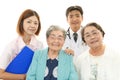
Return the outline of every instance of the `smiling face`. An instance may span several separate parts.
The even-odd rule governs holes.
[[[24,32],[25,35],[34,35],[36,32],[38,28],[39,24],[38,20],[36,16],[32,16],[30,17],[29,17],[25,19],[24,20],[23,24]]]
[[[94,48],[101,46],[103,42],[103,36],[102,32],[99,31],[96,27],[92,26],[89,26],[85,28],[84,33],[84,39],[86,43],[89,47]]]
[[[54,31],[52,31],[48,37],[47,40],[48,45],[50,50],[55,51],[59,51],[62,47],[64,43],[64,36],[62,31],[56,30]]]
[[[81,24],[83,20],[83,16],[81,14],[78,10],[74,10],[70,12],[69,13],[67,19],[68,22],[70,26],[73,31],[73,32],[77,32],[80,28]]]

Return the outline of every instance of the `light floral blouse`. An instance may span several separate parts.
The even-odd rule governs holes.
[[[22,49],[24,46],[28,46],[30,48],[34,51],[39,49],[43,49],[43,43],[38,40],[37,40],[35,36],[32,36],[31,40],[29,45],[26,45],[23,40],[22,37],[19,36],[19,37],[14,40],[8,44],[3,53],[2,52],[2,56],[0,58],[0,68],[2,69],[6,69],[6,68],[9,64],[18,54]]]

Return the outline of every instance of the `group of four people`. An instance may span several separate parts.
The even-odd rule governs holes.
[[[36,11],[34,11],[30,9],[25,10],[20,17],[18,21],[17,27],[17,31],[19,35],[19,37],[9,44],[5,49],[0,60],[0,79],[9,80],[111,80],[115,79],[116,80],[120,80],[119,75],[120,77],[120,71],[119,67],[120,63],[119,57],[120,54],[107,47],[103,42],[103,40],[105,33],[100,25],[94,22],[88,23],[84,28],[81,24],[83,20],[83,11],[81,7],[79,6],[70,6],[66,11],[66,17],[68,22],[70,26],[67,32],[63,29],[57,25],[51,25],[46,32],[46,39],[48,46],[48,47],[43,49],[43,43],[38,40],[37,40],[35,36],[38,35],[41,29],[41,25],[39,16]],[[7,67],[23,48],[25,45],[34,51],[34,55],[30,66],[27,73],[25,74],[16,74],[7,72],[6,69]]]

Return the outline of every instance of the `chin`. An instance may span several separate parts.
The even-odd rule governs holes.
[[[99,47],[95,44],[91,44],[93,45],[89,45],[89,47],[94,48]]]

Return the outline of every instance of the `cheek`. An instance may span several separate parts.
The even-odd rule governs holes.
[[[39,25],[35,25],[36,29],[38,29]]]
[[[87,41],[88,42],[84,42],[88,45],[91,44]]]
[[[61,46],[63,46],[65,41],[62,41],[61,44]]]
[[[90,41],[89,40],[85,40],[85,42],[83,42],[87,45],[90,45]]]
[[[84,42],[86,43],[90,41],[84,38]]]
[[[71,19],[67,19],[67,21],[70,25],[71,22]]]
[[[47,43],[49,47],[53,42],[49,39],[47,39]]]
[[[46,40],[49,45],[50,41],[50,40],[48,39]]]
[[[103,36],[101,35],[97,37],[99,38],[98,39],[101,41],[103,40]]]
[[[103,37],[102,37],[99,39],[101,44],[103,41]]]
[[[27,24],[23,23],[23,29],[26,30],[27,30],[27,26],[29,26]]]

